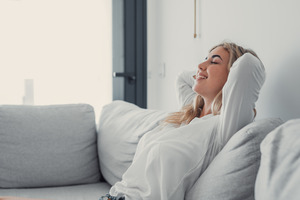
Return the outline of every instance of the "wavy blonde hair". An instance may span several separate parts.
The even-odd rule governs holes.
[[[163,124],[174,124],[179,126],[182,124],[189,124],[195,117],[199,117],[201,113],[202,109],[204,105],[204,101],[202,97],[198,95],[194,98],[193,103],[192,103],[183,107],[180,111],[172,113],[168,116],[166,118],[163,122]],[[244,54],[246,53],[250,53],[258,58],[257,54],[252,50],[250,49],[246,49],[234,43],[228,42],[224,42],[222,43],[217,45],[212,48],[209,52],[213,50],[218,47],[223,47],[229,54],[229,61],[228,66],[227,66],[229,71],[235,61]],[[216,96],[212,104],[212,114],[215,115],[219,115],[222,105],[222,89]],[[256,113],[256,111],[254,108],[254,112]]]

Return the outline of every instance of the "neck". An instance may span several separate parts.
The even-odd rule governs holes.
[[[211,106],[212,102],[210,101],[205,101],[204,99],[204,104],[199,118],[200,118],[204,116],[212,113],[211,108]]]

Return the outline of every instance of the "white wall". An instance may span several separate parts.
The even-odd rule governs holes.
[[[202,43],[200,39],[194,39],[193,37],[194,31],[193,26],[194,13],[193,15],[194,5],[194,1],[174,0],[150,0],[148,3],[148,28],[148,59],[148,108],[171,110],[177,109],[177,100],[174,91],[174,84],[178,73],[183,69],[187,68],[192,69],[201,61]],[[165,76],[160,75],[164,64],[165,66]]]
[[[148,82],[149,87],[148,100],[148,104],[149,108],[153,108],[171,110],[177,110],[174,86],[176,75],[181,70],[193,67],[196,68],[197,64],[206,56],[208,50],[213,46],[225,40],[233,41],[243,46],[251,48],[255,50],[265,65],[267,75],[267,79],[261,93],[259,101],[257,102],[258,118],[273,117],[280,117],[285,120],[293,118],[300,118],[300,80],[298,77],[300,73],[300,24],[298,21],[300,17],[298,10],[300,7],[300,2],[296,0],[253,0],[249,1],[235,0],[197,0],[200,5],[200,20],[199,24],[201,37],[197,39],[193,39],[192,35],[193,31],[193,1],[175,0],[152,0],[148,2],[148,69],[151,73]],[[166,78],[158,78],[159,68],[164,61],[166,64]]]

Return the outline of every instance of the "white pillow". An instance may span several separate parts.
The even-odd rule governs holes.
[[[166,117],[167,113],[168,112],[147,109],[143,109],[133,104],[122,101],[115,101],[103,107],[100,118],[98,132],[98,152],[100,163],[100,168],[103,176],[108,183],[112,185],[121,180],[123,174],[131,164],[140,138],[147,132],[158,126],[160,121]]]
[[[296,200],[300,199],[300,191],[299,187],[300,181],[300,119],[294,119],[285,123],[276,129],[265,138],[261,144],[261,152],[262,154],[261,163],[257,177],[255,188],[255,199],[260,200]]]
[[[264,119],[251,123],[236,133],[231,138],[194,185],[186,195],[186,200],[194,200],[198,199],[213,200],[254,200],[254,185],[260,161],[260,151],[259,146],[261,142],[267,134],[282,123],[282,120],[278,119]]]

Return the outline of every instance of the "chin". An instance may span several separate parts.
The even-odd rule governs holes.
[[[197,87],[197,84],[195,84],[194,86],[193,84],[192,90],[196,93],[202,96],[201,88]]]

